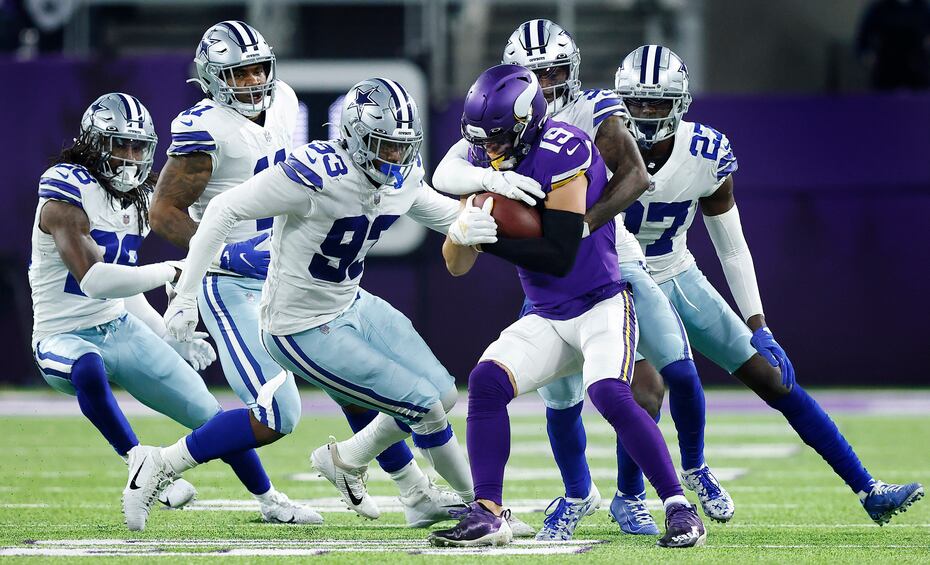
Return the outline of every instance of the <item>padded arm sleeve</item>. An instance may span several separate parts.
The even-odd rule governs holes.
[[[212,199],[203,216],[196,232],[191,240],[185,267],[176,288],[177,295],[195,295],[208,268],[224,245],[227,235],[239,221],[289,214],[306,216],[309,212],[311,191],[289,179],[278,166],[262,172],[236,187]]]
[[[449,194],[464,195],[484,190],[483,179],[488,170],[483,168],[473,166],[467,159],[468,151],[468,141],[461,139],[451,147],[436,169],[433,175],[433,184],[437,189]]]
[[[500,257],[516,265],[529,270],[557,276],[564,276],[572,269],[582,238],[584,214],[559,210],[544,209],[541,213],[543,237],[524,239],[499,238],[496,243],[482,246],[482,250]]]
[[[90,298],[101,299],[127,298],[155,288],[173,280],[176,274],[175,268],[167,263],[158,263],[141,266],[134,266],[97,262],[92,265],[80,282],[81,291]]]
[[[744,321],[757,314],[763,314],[762,304],[751,254],[742,230],[737,206],[735,204],[730,210],[715,216],[704,216],[704,221],[722,266],[727,282]]]

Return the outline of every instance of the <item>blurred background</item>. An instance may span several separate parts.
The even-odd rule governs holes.
[[[581,50],[583,87],[610,87],[620,59],[641,44],[658,43],[671,47],[688,63],[695,100],[686,119],[710,125],[729,136],[740,165],[734,177],[744,228],[754,257],[767,318],[805,385],[927,385],[927,279],[930,257],[930,9],[924,0],[568,0],[552,1],[432,0],[284,1],[152,0],[3,0],[0,9],[0,104],[4,124],[0,152],[3,205],[0,209],[0,338],[5,354],[0,384],[43,386],[30,353],[31,303],[26,273],[36,201],[36,184],[49,159],[76,136],[81,114],[99,94],[121,90],[139,97],[153,114],[160,140],[156,169],[164,163],[171,120],[202,97],[198,87],[184,83],[192,74],[192,56],[203,31],[218,21],[240,18],[260,30],[277,53],[279,78],[294,86],[303,104],[297,142],[329,137],[332,110],[349,86],[367,76],[384,75],[406,84],[427,117],[426,162],[431,168],[458,137],[462,100],[470,83],[484,68],[498,63],[505,40],[522,21],[551,18],[573,34]],[[399,225],[368,262],[362,285],[405,312],[442,361],[462,383],[481,352],[517,314],[523,298],[513,267],[487,255],[469,276],[456,280],[446,274],[440,254],[441,237],[409,224]],[[702,226],[692,229],[688,243],[706,275],[730,299],[717,258]],[[181,251],[152,235],[143,246],[142,263],[181,257]],[[702,377],[709,384],[735,383],[722,370],[699,358]],[[217,362],[206,374],[210,384],[224,384]],[[152,291],[149,300],[161,308],[165,295]]]

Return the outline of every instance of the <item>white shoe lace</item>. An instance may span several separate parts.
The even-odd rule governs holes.
[[[645,501],[637,498],[631,500],[627,498],[627,505],[634,520],[638,525],[647,525],[653,523],[654,521],[646,506]]]
[[[900,491],[903,487],[903,485],[893,484],[889,484],[878,481],[873,485],[872,494],[881,495],[889,494],[895,492]]]

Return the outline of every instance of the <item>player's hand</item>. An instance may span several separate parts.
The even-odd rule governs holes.
[[[530,206],[536,206],[536,199],[545,199],[546,195],[537,181],[531,178],[512,171],[502,171],[488,170],[482,180],[482,185],[485,190],[503,195],[511,199],[522,201]]]
[[[475,195],[468,197],[464,207],[456,220],[449,229],[448,236],[453,243],[463,246],[469,246],[495,243],[497,239],[497,223],[491,215],[493,204],[493,198],[488,197],[481,208],[474,206],[473,202]]]
[[[199,318],[195,295],[182,295],[176,296],[169,304],[164,315],[164,320],[169,336],[176,341],[183,342],[191,342],[194,338],[195,331]]]
[[[208,334],[204,332],[194,332],[192,335],[192,341],[179,341],[168,335],[165,340],[186,362],[198,372],[205,369],[216,360],[216,354],[210,343],[206,341]]]
[[[793,367],[784,349],[775,340],[771,331],[768,327],[764,326],[754,332],[751,339],[751,344],[763,358],[764,358],[774,367],[780,368],[783,386],[788,389],[792,389],[795,383],[795,373]]]
[[[270,237],[268,233],[264,233],[258,236],[244,241],[227,244],[221,252],[219,267],[245,277],[256,279],[266,279],[270,259],[270,250],[261,244]]]

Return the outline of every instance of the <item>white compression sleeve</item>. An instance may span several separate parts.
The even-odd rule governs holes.
[[[101,262],[97,262],[86,272],[80,283],[81,291],[90,298],[101,299],[126,298],[153,289],[173,280],[176,275],[176,271],[174,267],[166,263],[158,263],[140,266],[132,266]]]
[[[474,166],[467,160],[468,150],[468,141],[461,139],[451,147],[437,167],[433,175],[433,187],[449,194],[462,195],[469,194],[479,191],[484,190],[483,179],[488,170]]]
[[[757,314],[764,314],[752,257],[742,230],[737,206],[735,204],[730,210],[715,216],[704,216],[704,221],[723,269],[727,282],[744,321]]]
[[[182,275],[175,289],[178,295],[195,295],[206,272],[223,246],[227,235],[238,221],[290,214],[306,215],[310,210],[310,191],[290,180],[277,166],[262,172],[236,187],[212,199],[206,210],[190,243],[188,255]]]
[[[148,302],[143,294],[139,294],[134,296],[126,298],[124,302],[127,311],[137,317],[157,335],[162,338],[166,335],[167,331],[162,315],[157,312]]]
[[[459,201],[442,195],[424,182],[420,189],[415,200],[406,215],[419,223],[444,235],[448,232],[449,228],[456,220],[460,212]]]

